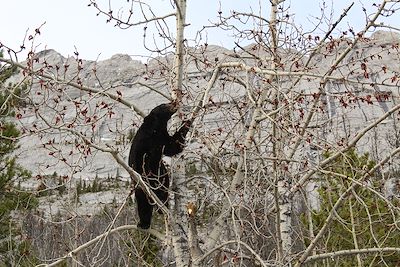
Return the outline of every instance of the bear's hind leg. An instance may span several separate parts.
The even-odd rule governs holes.
[[[135,190],[135,196],[137,204],[139,219],[140,220],[137,226],[142,229],[146,229],[150,228],[151,223],[153,206],[150,204],[147,196],[140,187]]]

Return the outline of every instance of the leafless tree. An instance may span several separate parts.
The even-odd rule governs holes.
[[[143,46],[161,55],[146,62],[144,69],[132,70],[131,81],[112,80],[108,83],[102,81],[99,68],[82,60],[77,53],[62,64],[52,64],[49,59],[32,50],[25,63],[17,63],[12,57],[0,59],[3,64],[17,66],[22,72],[19,82],[29,83],[28,104],[17,112],[16,118],[24,132],[21,138],[35,138],[51,159],[43,163],[43,172],[62,166],[68,173],[62,175],[62,183],[51,186],[42,175],[37,177],[46,185],[39,192],[48,192],[64,185],[68,187],[66,201],[73,207],[79,199],[75,185],[77,177],[88,165],[107,154],[132,180],[130,187],[121,190],[125,197],[112,213],[103,211],[91,235],[83,234],[94,221],[84,219],[77,210],[70,216],[62,215],[51,223],[55,225],[69,225],[65,232],[75,236],[74,241],[50,255],[41,255],[42,266],[54,266],[66,260],[78,265],[106,265],[111,263],[105,258],[120,257],[114,264],[181,266],[303,266],[309,264],[339,265],[342,258],[360,266],[379,264],[389,266],[399,263],[394,256],[400,252],[398,199],[395,192],[389,196],[386,186],[394,174],[392,167],[398,165],[399,142],[387,136],[398,136],[399,108],[399,29],[382,21],[385,17],[394,16],[400,7],[399,1],[384,0],[362,9],[366,23],[360,31],[342,23],[355,3],[351,3],[337,16],[327,16],[323,7],[315,31],[307,32],[293,21],[291,5],[283,0],[271,0],[260,4],[260,10],[269,9],[269,17],[262,12],[231,11],[228,15],[218,11],[218,18],[198,31],[198,37],[210,28],[235,36],[235,49],[229,50],[199,42],[189,47],[184,28],[191,22],[186,16],[186,0],[171,1],[171,12],[157,14],[151,1],[128,1],[128,9],[115,9],[113,0],[106,6],[92,0],[89,5],[119,28],[144,27]],[[146,114],[145,105],[134,99],[143,90],[149,92],[154,102],[177,100],[181,107],[172,125],[178,125],[182,118],[195,119],[184,152],[170,162],[172,178],[170,208],[165,207],[138,174],[127,165],[125,157],[129,144],[127,137]],[[145,233],[134,226],[136,220],[129,202],[136,186],[143,187],[164,215],[165,223],[159,220]],[[150,242],[157,240],[152,256],[158,260],[150,263],[143,253],[143,242]],[[98,136],[100,127],[109,129],[112,142]],[[31,220],[45,221],[44,214],[37,213]],[[44,227],[40,232],[53,233]]]

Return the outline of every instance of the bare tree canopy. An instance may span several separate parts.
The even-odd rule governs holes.
[[[15,151],[16,160],[33,174],[30,178],[18,177],[4,187],[5,191],[28,192],[37,197],[38,207],[24,211],[16,210],[10,221],[16,221],[19,231],[9,231],[8,240],[30,243],[29,257],[13,248],[0,255],[0,264],[18,265],[18,255],[38,266],[56,266],[63,263],[74,266],[370,266],[396,266],[400,257],[399,203],[400,99],[400,28],[386,23],[388,17],[395,17],[400,7],[400,1],[383,0],[356,11],[352,2],[343,10],[330,15],[326,5],[321,5],[320,14],[313,14],[314,30],[305,30],[296,23],[290,1],[272,0],[259,3],[259,12],[209,10],[219,15],[217,21],[211,20],[198,31],[195,40],[189,40],[185,32],[190,23],[186,0],[170,1],[170,10],[159,11],[155,1],[130,1],[118,10],[116,0],[105,5],[100,1],[90,0],[88,4],[96,14],[121,29],[143,28],[143,40],[132,40],[132,45],[141,45],[157,56],[142,62],[121,53],[103,61],[82,60],[77,50],[73,57],[65,58],[54,50],[37,51],[30,45],[41,32],[40,27],[29,35],[22,50],[31,47],[25,61],[17,62],[19,50],[0,41],[5,57],[0,57],[1,113],[0,138],[20,145]],[[172,101],[179,106],[169,123],[169,131],[174,133],[183,121],[193,121],[182,153],[173,157],[164,157],[159,166],[167,166],[171,178],[168,205],[158,198],[150,184],[127,163],[131,141],[146,115],[156,106]],[[161,214],[154,214],[150,230],[137,229],[138,218],[133,194],[140,190]],[[233,37],[232,49],[206,43],[208,28]],[[357,11],[366,21],[360,31],[343,22],[349,13]],[[9,137],[4,129],[10,120],[20,129],[20,135]],[[1,75],[11,68],[20,71],[2,82]]]

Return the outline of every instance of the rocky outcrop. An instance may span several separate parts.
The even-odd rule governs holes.
[[[347,135],[352,136],[364,125],[392,107],[398,96],[400,64],[394,63],[394,57],[398,52],[399,34],[378,31],[369,38],[359,42],[354,50],[345,59],[345,64],[339,65],[333,75],[343,75],[354,83],[344,83],[339,79],[330,81],[327,87],[326,106],[326,119],[337,117],[328,127],[340,130],[344,122],[351,121],[354,126]],[[125,99],[133,103],[145,113],[161,102],[170,101],[162,95],[150,90],[145,84],[168,96],[169,82],[166,75],[172,66],[172,55],[152,59],[145,63],[132,59],[129,55],[117,54],[106,60],[98,61],[88,61],[73,57],[66,58],[53,50],[46,50],[36,54],[37,59],[36,68],[51,64],[52,68],[45,68],[44,72],[67,81],[71,80],[99,90],[121,95]],[[107,153],[96,152],[82,160],[78,154],[71,156],[73,162],[82,167],[77,172],[71,173],[71,168],[63,168],[63,162],[49,156],[49,151],[43,148],[43,140],[52,139],[60,145],[62,150],[68,151],[76,139],[63,133],[43,133],[40,141],[37,136],[30,136],[21,139],[17,158],[21,164],[31,170],[34,175],[47,175],[56,172],[61,176],[66,175],[89,180],[95,177],[116,176],[122,179],[129,179],[128,175],[110,157]],[[185,88],[192,100],[202,93],[216,63],[238,61],[257,66],[254,59],[258,57],[268,61],[269,53],[260,45],[252,45],[233,51],[218,46],[208,45],[188,50],[187,57]],[[113,108],[113,115],[97,124],[93,136],[100,145],[111,144],[117,147],[126,156],[129,146],[129,140],[125,137],[142,120],[137,114],[125,106],[108,101]],[[307,68],[316,74],[327,71],[339,53],[348,47],[350,39],[341,39],[328,42],[310,62]],[[236,101],[248,93],[239,83],[230,83],[228,87],[222,78],[211,91],[214,101]],[[93,97],[70,86],[65,86],[62,97],[64,102],[59,103],[66,105],[65,118],[74,118],[76,110],[68,99],[78,99],[88,103],[89,110],[96,110],[88,101]],[[282,70],[297,72],[296,66],[302,68],[307,61],[306,55],[295,61],[299,54],[292,50],[282,50],[282,54],[287,54],[282,60]],[[296,88],[290,90],[312,94],[319,85],[317,80],[302,79]],[[389,118],[375,133],[383,146],[389,132],[393,129],[393,119]],[[39,122],[36,115],[27,108],[22,113],[21,124],[28,129]],[[356,93],[352,96],[344,94],[348,98],[355,97],[360,108],[349,111],[341,102],[341,93],[351,91]],[[39,102],[43,100],[43,95],[37,96],[41,80],[32,80],[31,98]],[[203,119],[203,128],[219,118],[221,114],[211,112]],[[250,72],[248,78],[243,71],[237,75],[243,80],[250,79],[256,88],[260,78]],[[372,142],[367,137],[362,145],[365,151],[371,151]],[[50,118],[54,116],[50,109],[41,114]],[[374,105],[369,104],[368,97],[377,100]],[[22,75],[14,76],[11,81],[21,80]],[[319,138],[337,138],[332,134]]]

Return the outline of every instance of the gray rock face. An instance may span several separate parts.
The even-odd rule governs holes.
[[[169,96],[169,72],[172,67],[173,55],[156,58],[146,63],[134,60],[129,55],[117,54],[106,60],[96,62],[64,57],[52,49],[36,53],[35,69],[42,68],[45,73],[63,81],[72,81],[95,89],[99,92],[89,94],[62,83],[49,82],[42,86],[39,78],[32,81],[30,96],[42,116],[48,119],[50,124],[56,122],[56,115],[51,108],[65,106],[63,120],[68,123],[79,117],[79,121],[74,128],[96,144],[104,148],[111,146],[118,149],[126,158],[130,144],[126,136],[140,124],[141,118],[129,108],[100,95],[104,93],[120,94],[122,98],[134,104],[146,114],[158,104],[170,101],[161,94]],[[400,34],[378,31],[371,36],[370,40],[363,40],[344,60],[345,64],[338,65],[332,76],[344,76],[353,82],[344,84],[339,78],[330,80],[326,90],[324,113],[315,117],[315,125],[324,120],[331,120],[319,137],[328,140],[337,140],[338,136],[353,136],[364,126],[390,109],[398,95],[398,81],[392,81],[400,71],[400,64],[396,61],[394,45],[399,43]],[[58,132],[54,130],[44,130],[38,135],[27,135],[19,141],[21,146],[17,153],[19,162],[35,175],[48,175],[54,173],[71,177],[92,180],[96,177],[116,176],[124,180],[129,180],[127,173],[115,163],[109,154],[93,150],[83,157],[77,147],[81,141],[68,132]],[[188,50],[185,83],[185,103],[195,103],[206,87],[215,65],[222,62],[242,62],[252,66],[258,66],[252,56],[268,60],[269,54],[262,47],[253,45],[246,47],[246,51],[231,51],[221,47],[210,45]],[[339,54],[347,48],[351,40],[344,39],[330,41],[309,64],[310,73],[323,74],[328,70]],[[226,102],[239,101],[250,93],[238,82],[229,82],[224,78],[216,82],[210,93],[213,102]],[[389,146],[386,135],[393,129],[394,118],[390,117],[370,137],[366,137],[360,144],[361,150],[370,151],[379,147]],[[306,56],[298,58],[299,52],[282,50],[282,69],[295,72],[301,69],[307,60]],[[202,119],[200,130],[206,132],[208,127],[222,126],[229,117],[239,114],[222,114],[215,110],[210,110]],[[22,118],[19,124],[28,131],[33,128],[45,129],[46,125],[38,117],[31,107],[21,110]],[[317,91],[319,80],[302,79],[295,88],[288,87],[291,93],[298,92],[309,94]],[[263,87],[262,75],[237,71],[237,77],[244,81],[250,81],[250,91]],[[74,105],[75,100],[87,106],[87,112],[100,118],[95,124],[83,121],[81,112]],[[358,109],[349,109],[341,104],[341,94],[347,99],[357,97]],[[43,107],[39,104],[58,95],[60,102]],[[50,140],[57,146],[56,153],[48,147],[42,145]],[[291,78],[282,81],[282,91],[291,83]],[[366,97],[381,99],[371,106]],[[14,82],[22,79],[22,74],[11,78]],[[59,158],[69,158],[68,167]],[[352,126],[348,130],[342,127],[350,122]],[[379,149],[377,157],[386,150]],[[102,102],[106,103],[110,109],[104,108]],[[43,68],[47,63],[52,68]],[[148,88],[159,90],[160,94]],[[351,91],[355,94],[342,94]]]
[[[385,43],[394,44],[399,42],[400,38],[400,34],[396,32],[391,32],[379,30],[379,31],[374,32],[371,37],[372,39],[377,41],[380,43]]]

